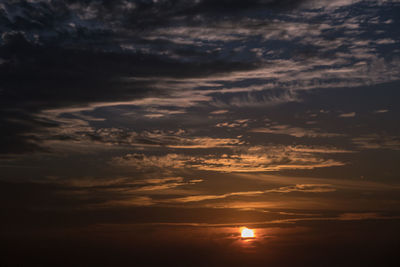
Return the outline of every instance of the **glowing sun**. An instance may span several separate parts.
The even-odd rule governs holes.
[[[241,229],[241,237],[244,238],[253,238],[255,237],[254,232],[254,231],[245,227],[244,227],[242,228]]]

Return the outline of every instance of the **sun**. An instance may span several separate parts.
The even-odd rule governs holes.
[[[253,238],[255,237],[254,232],[252,229],[249,229],[245,227],[241,228],[241,237],[244,238]]]

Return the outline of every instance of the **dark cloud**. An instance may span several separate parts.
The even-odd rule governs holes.
[[[137,99],[146,95],[153,94],[161,95],[169,92],[155,89],[152,85],[161,77],[173,77],[177,78],[194,77],[202,77],[212,74],[254,68],[256,64],[236,62],[212,61],[195,64],[187,63],[161,56],[140,53],[106,52],[97,50],[65,48],[55,44],[35,44],[26,39],[26,35],[20,32],[3,33],[4,44],[0,47],[0,57],[4,62],[0,66],[0,92],[1,96],[0,121],[2,125],[2,153],[14,153],[30,151],[36,147],[33,143],[29,133],[37,131],[44,126],[56,126],[56,122],[40,121],[34,116],[39,112],[45,109],[81,105],[102,101],[107,102]],[[132,77],[153,78],[146,81],[124,79]]]
[[[154,89],[153,84],[158,77],[202,77],[213,74],[255,68],[258,64],[216,59],[213,55],[192,47],[184,48],[171,44],[170,41],[148,40],[142,39],[142,35],[151,28],[179,23],[188,23],[197,15],[208,15],[216,12],[228,15],[243,9],[262,8],[271,8],[294,5],[294,1],[216,1],[81,1],[67,0],[65,1],[11,1],[3,4],[0,8],[0,17],[2,34],[0,42],[0,92],[1,96],[0,121],[2,127],[1,138],[1,153],[20,153],[38,149],[35,138],[30,134],[51,126],[57,126],[56,122],[39,120],[35,115],[45,109],[87,104],[91,102],[129,100],[135,99],[151,94],[169,94]],[[120,45],[126,41],[136,46],[153,47],[156,53],[126,50],[122,49]],[[165,55],[161,55],[156,51],[172,51],[187,58],[194,57],[201,60],[194,63],[187,62]],[[152,77],[153,81],[122,80],[127,77]]]
[[[3,31],[0,50],[1,66],[1,79],[2,109],[11,107],[26,109],[27,104],[33,110],[85,103],[92,101],[133,98],[142,93],[148,92],[150,88],[147,84],[136,82],[124,83],[116,80],[121,77],[138,76],[163,76],[196,77],[218,72],[227,72],[237,69],[247,69],[251,66],[239,63],[217,62],[210,60],[205,64],[186,64],[163,56],[124,51],[112,44],[112,40],[129,38],[140,42],[140,33],[134,30],[144,26],[157,25],[194,7],[200,6],[206,10],[212,9],[215,4],[206,1],[195,4],[191,1],[78,1],[13,1],[2,5],[0,17],[3,23],[1,27]],[[128,31],[133,33],[128,36],[117,32],[120,27],[129,27]],[[105,24],[114,20],[117,24],[112,28]],[[240,2],[224,3],[235,7]],[[183,54],[198,52],[187,50],[182,50]],[[254,1],[247,6],[259,5],[258,1]],[[76,24],[76,28],[71,29],[70,24]]]
[[[196,16],[203,16],[215,19],[227,18],[233,16],[242,16],[243,11],[256,10],[276,10],[281,11],[290,10],[298,6],[306,0],[252,0],[248,1],[232,0],[204,0],[200,1],[188,0],[181,0],[175,1],[167,0],[161,1],[131,0],[127,1],[123,0],[112,1],[96,0],[79,1],[75,0],[33,1],[23,1],[13,1],[4,4],[3,9],[1,9],[0,18],[3,22],[3,28],[8,28],[14,30],[50,30],[53,34],[68,31],[69,23],[88,21],[89,23],[82,27],[93,26],[93,22],[98,23],[97,27],[108,26],[108,23],[112,23],[116,26],[129,27],[130,31],[139,30],[144,30],[167,24],[174,24],[177,22],[205,22],[207,21],[195,19]]]

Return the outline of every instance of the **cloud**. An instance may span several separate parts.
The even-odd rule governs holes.
[[[158,169],[181,168],[185,167],[187,161],[191,159],[191,157],[175,154],[168,154],[164,156],[149,156],[142,154],[135,153],[137,154],[128,154],[122,157],[114,157],[110,163],[111,165],[120,166],[124,166],[132,168],[137,170]]]
[[[290,148],[294,151],[309,153],[328,153],[326,154],[335,153],[354,153],[355,151],[348,150],[335,148],[336,147],[330,147],[312,146],[305,146],[300,145],[296,146],[293,146]]]
[[[268,82],[263,86],[254,86],[239,88],[233,88],[226,90],[219,90],[209,91],[213,97],[213,105],[219,107],[237,107],[241,108],[246,107],[252,108],[253,107],[271,107],[283,104],[294,102],[301,102],[301,100],[297,97],[296,93],[290,90],[284,90],[283,87],[280,91],[273,88],[275,86],[268,86]],[[242,79],[246,81],[246,78]]]
[[[216,127],[226,127],[230,128],[243,127],[247,127],[250,120],[251,119],[238,119],[231,123],[227,122],[223,122],[216,124]]]
[[[137,132],[124,128],[95,128],[90,125],[90,121],[103,121],[103,119],[99,119],[77,113],[72,113],[73,118],[58,117],[58,115],[48,111],[46,113],[42,113],[39,118],[50,121],[57,120],[58,127],[43,127],[46,131],[33,134],[39,145],[48,151],[59,151],[61,150],[74,151],[74,146],[77,153],[81,153],[88,150],[81,151],[82,146],[90,147],[94,150],[101,149],[102,144],[104,149],[130,147],[142,148],[185,149],[200,149],[219,148],[223,147],[227,148],[242,145],[246,142],[238,138],[224,138],[204,136],[194,136],[191,132],[180,129],[176,130],[158,130]]]
[[[396,80],[399,75],[398,53],[390,46],[399,41],[391,35],[388,27],[396,21],[390,17],[380,18],[375,14],[347,14],[345,8],[350,5],[356,5],[360,11],[392,4],[384,1],[266,1],[262,0],[242,1],[233,0],[207,1],[132,1],[118,0],[111,3],[94,0],[85,1],[61,0],[57,1],[10,1],[0,5],[1,32],[0,49],[0,122],[2,126],[0,153],[6,155],[43,150],[37,134],[43,135],[63,123],[56,116],[51,120],[41,120],[42,113],[50,110],[67,113],[121,105],[132,105],[145,109],[144,115],[149,121],[185,113],[184,109],[168,109],[164,106],[191,107],[209,103],[222,109],[233,107],[263,107],[301,101],[296,94],[298,90],[374,84]],[[384,56],[389,49],[391,57]],[[398,6],[390,5],[396,11]]]
[[[239,150],[231,154],[211,154],[200,156],[190,156],[182,154],[169,154],[162,156],[150,156],[143,154],[128,154],[122,157],[115,157],[110,163],[111,165],[129,167],[141,171],[155,170],[164,169],[168,170],[189,168],[194,169],[210,171],[231,173],[232,172],[269,172],[296,169],[308,169],[341,166],[346,163],[332,159],[326,159],[319,154],[324,153],[346,153],[348,152],[326,148],[323,153],[324,148],[302,148],[279,146],[270,146],[268,147],[256,147],[244,148],[245,152]]]
[[[179,114],[184,114],[185,112],[185,110],[181,109],[171,109],[153,108],[149,108],[144,111],[148,114],[143,115],[145,116],[143,117],[154,118],[158,118],[176,115]]]
[[[314,138],[319,137],[327,137],[325,138],[334,137],[338,137],[343,136],[343,134],[335,133],[331,133],[321,132],[321,130],[317,129],[307,129],[298,127],[294,127],[289,125],[272,125],[268,127],[258,128],[251,129],[250,132],[258,133],[279,134],[284,135],[288,135],[299,138],[304,137],[310,137]]]
[[[211,112],[210,113],[210,114],[214,114],[217,115],[221,114],[225,114],[229,112],[229,110],[216,110]]]
[[[141,186],[137,189],[131,190],[128,192],[135,193],[141,193],[165,190],[176,188],[182,186],[188,185],[192,185],[203,182],[203,179],[192,179],[188,181],[186,181],[181,177],[170,177],[172,178],[154,179],[147,179],[142,181],[138,181],[133,184]]]
[[[182,177],[149,178],[145,179],[135,179],[126,177],[122,178],[105,178],[83,177],[84,178],[70,179],[65,179],[61,180],[55,179],[45,180],[41,182],[48,183],[54,183],[62,185],[66,187],[71,187],[77,189],[77,190],[82,189],[98,190],[126,192],[135,193],[150,191],[154,191],[163,190],[174,188],[185,185],[193,184],[202,182],[202,179],[192,179],[187,181]]]
[[[183,130],[164,132],[166,131],[154,131],[152,132],[146,131],[139,133],[126,131],[119,129],[109,129],[100,129],[95,131],[91,137],[93,140],[97,140],[108,143],[123,144],[131,146],[147,146],[162,147],[182,149],[195,149],[204,148],[227,147],[235,146],[243,144],[244,142],[236,138],[221,138],[188,136],[188,133]]]
[[[96,177],[65,178],[55,177],[48,177],[47,179],[35,180],[33,183],[44,186],[53,186],[60,195],[69,197],[75,199],[85,198],[89,202],[81,204],[87,208],[101,208],[117,206],[148,206],[158,204],[149,196],[162,195],[184,195],[188,192],[194,192],[184,188],[193,186],[204,181],[201,179],[186,179],[182,177],[174,177],[152,178],[138,179],[134,177],[110,177],[106,178]]]
[[[172,199],[167,200],[167,202],[178,203],[197,202],[201,201],[210,200],[223,199],[231,197],[248,197],[260,195],[270,193],[290,193],[294,192],[313,193],[318,193],[333,192],[337,190],[328,184],[298,184],[293,186],[287,186],[274,189],[263,190],[259,191],[253,191],[235,192],[218,195],[201,195],[189,196],[180,198]]]
[[[396,41],[392,39],[387,38],[385,39],[376,40],[376,44],[381,44],[379,45],[386,44],[392,44],[396,43]]]
[[[373,219],[383,219],[387,217],[381,215],[377,213],[369,212],[371,213],[346,213],[340,214],[337,220],[350,221],[364,220]]]
[[[400,150],[400,138],[397,136],[382,135],[376,134],[368,134],[370,135],[366,135],[354,138],[352,140],[354,144],[363,149],[385,149],[396,150]]]
[[[211,70],[220,63],[203,63],[209,66],[201,67],[197,64],[193,64],[175,61],[171,61],[165,57],[139,53],[108,52],[108,51],[66,48],[55,45],[42,45],[31,43],[22,33],[8,33],[7,35],[3,34],[4,43],[0,48],[0,57],[6,60],[0,67],[0,88],[2,95],[0,102],[0,120],[7,132],[2,131],[2,146],[1,153],[22,153],[40,149],[40,145],[31,133],[45,132],[48,127],[57,127],[61,121],[55,116],[52,121],[48,120],[44,121],[39,118],[47,110],[69,112],[71,107],[76,109],[71,111],[75,112],[81,110],[97,108],[104,106],[123,105],[126,100],[142,99],[160,91],[151,86],[155,82],[140,80],[124,80],[123,77],[134,75],[144,77],[157,73],[161,76],[174,76],[189,77],[204,76],[204,70]],[[220,71],[228,71],[230,63],[222,63]],[[156,114],[166,114],[162,109]],[[57,94],[53,91],[57,87]]]
[[[88,207],[93,208],[100,208],[121,207],[139,206],[140,207],[151,206],[155,204],[151,198],[146,196],[134,196],[136,197],[125,198],[127,199],[115,200],[108,200],[104,202],[100,203],[92,204],[88,205]]]
[[[197,159],[192,163],[192,167],[202,170],[222,172],[268,172],[294,169],[309,169],[340,166],[346,165],[342,162],[330,159],[326,160],[321,158],[309,156],[306,158],[301,158],[294,154],[290,155],[276,155],[272,153],[270,154],[261,154],[257,155],[251,154],[229,155],[224,155],[220,157],[209,157]]]
[[[387,109],[381,109],[373,111],[373,113],[377,114],[386,113],[390,110]]]
[[[351,5],[354,5],[362,1],[363,0],[331,0],[333,1],[327,0],[316,0],[318,1],[313,0],[315,1],[310,1],[307,5],[313,8],[319,9],[320,8],[321,8],[329,10],[333,10]]]
[[[356,116],[356,112],[350,112],[348,113],[343,113],[339,115],[339,117],[344,118],[349,118],[354,117]]]

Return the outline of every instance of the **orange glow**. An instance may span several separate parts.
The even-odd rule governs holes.
[[[242,228],[241,229],[241,237],[244,238],[253,238],[255,237],[254,232],[254,231],[245,227],[244,227]]]

